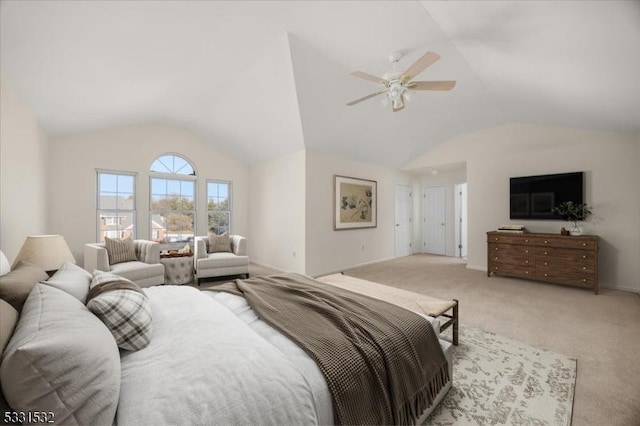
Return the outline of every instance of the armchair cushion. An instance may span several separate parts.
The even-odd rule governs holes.
[[[105,245],[107,252],[110,265],[132,261],[137,261],[133,239],[130,238],[124,239],[113,239],[105,236]]]
[[[153,264],[149,264],[138,261],[133,261],[131,262],[126,262],[112,265],[110,272],[117,275],[124,277],[135,282],[154,276],[160,275],[164,276],[164,267],[161,263]]]
[[[217,235],[211,231],[208,235],[209,237],[209,253],[226,252],[232,252],[231,245],[231,240],[227,232],[221,235]]]

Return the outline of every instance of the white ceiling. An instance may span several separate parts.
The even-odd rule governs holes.
[[[97,1],[0,2],[0,71],[31,107],[46,133],[53,136],[131,124],[162,123],[189,128],[207,141],[252,163],[306,147],[397,168],[455,135],[514,121],[628,132],[640,130],[640,1],[481,1],[474,2],[396,1],[284,1],[280,2],[164,1],[107,2]],[[348,108],[344,103],[377,90],[376,85],[348,75],[357,69],[381,76],[391,68],[386,56],[396,49],[406,53],[399,68],[407,67],[428,49],[439,53],[442,59],[420,75],[420,80],[457,79],[457,87],[449,92],[418,92],[403,112],[393,113],[374,99]]]

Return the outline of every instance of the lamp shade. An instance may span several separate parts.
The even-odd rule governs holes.
[[[12,269],[20,261],[26,261],[37,265],[41,267],[46,271],[58,270],[65,261],[76,263],[74,258],[63,236],[59,235],[34,235],[27,237],[14,262]]]

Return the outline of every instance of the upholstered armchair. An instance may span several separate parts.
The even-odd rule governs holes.
[[[133,240],[136,260],[132,260],[116,263],[110,262],[109,255],[104,243],[95,243],[85,244],[84,251],[84,268],[90,272],[97,270],[109,272],[121,276],[130,280],[142,287],[147,287],[164,283],[164,265],[160,263],[160,252],[159,243],[146,240]]]
[[[230,235],[230,251],[215,251],[216,249],[212,247],[208,236],[195,237],[194,256],[194,265],[198,286],[201,279],[205,278],[235,275],[245,275],[248,279],[249,275],[249,259],[247,255],[247,242],[246,238],[238,235]]]

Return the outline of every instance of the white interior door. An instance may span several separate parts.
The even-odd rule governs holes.
[[[423,198],[423,251],[426,253],[446,255],[446,186],[431,186],[424,189]]]
[[[409,185],[401,184],[396,184],[395,193],[395,257],[407,256],[412,254],[412,213],[413,207],[411,189]]]
[[[463,183],[455,185],[455,196],[456,194],[455,203],[456,212],[455,223],[456,227],[455,231],[456,251],[456,256],[463,258],[467,258],[467,183]]]

